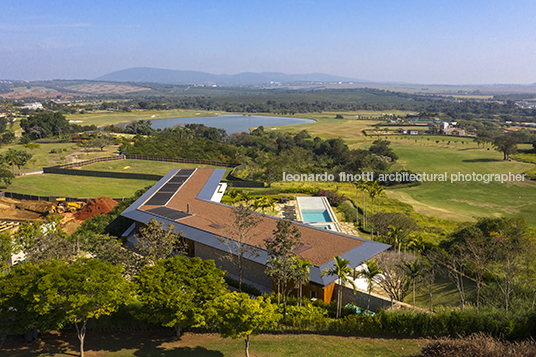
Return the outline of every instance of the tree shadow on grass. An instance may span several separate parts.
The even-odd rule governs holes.
[[[166,349],[159,347],[150,347],[148,346],[140,348],[137,352],[133,353],[133,356],[148,357],[173,357],[177,356],[186,357],[222,357],[224,356],[222,352],[213,350],[209,350],[203,347],[195,346],[197,347],[179,347],[171,349]]]
[[[464,162],[472,162],[476,163],[491,162],[497,162],[504,161],[500,159],[488,158],[480,158],[478,159],[465,159],[461,161]]]
[[[87,357],[96,356],[104,356],[111,353],[124,351],[126,356],[154,357],[170,357],[174,356],[189,357],[199,356],[216,357],[224,357],[221,352],[200,347],[176,346],[181,340],[177,340],[169,330],[144,331],[106,331],[88,330],[85,341],[85,351]],[[0,351],[0,356],[28,357],[79,356],[79,341],[74,330],[61,330],[41,334],[40,340],[25,346],[23,336],[9,335]]]

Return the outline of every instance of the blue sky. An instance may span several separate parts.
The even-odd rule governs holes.
[[[314,0],[224,1],[200,0],[150,1],[49,1],[3,0],[0,15],[0,79],[91,79],[112,71],[135,67],[150,67],[232,74],[243,72],[282,72],[290,74],[319,72],[372,81],[406,82],[428,84],[480,84],[509,83],[526,84],[536,82],[536,2],[527,0],[435,0],[318,1]]]

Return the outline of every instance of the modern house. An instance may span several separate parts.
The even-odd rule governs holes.
[[[220,183],[225,173],[225,169],[178,169],[171,171],[121,214],[136,222],[136,230],[154,218],[166,225],[170,223],[175,226],[177,232],[182,232],[188,246],[188,255],[207,259],[214,259],[219,267],[236,276],[238,270],[224,257],[229,254],[233,254],[226,245],[221,243],[218,237],[235,238],[232,211],[237,208],[219,203],[225,189],[225,183]],[[309,259],[313,265],[310,269],[310,283],[302,290],[305,297],[323,299],[326,303],[331,301],[337,276],[320,276],[323,269],[333,267],[335,255],[350,260],[351,267],[356,267],[389,247],[389,245],[335,232],[301,223],[296,223],[301,233],[301,245],[295,250],[298,256]],[[263,243],[270,238],[279,218],[259,214],[260,222],[253,230],[252,238],[248,243],[258,248],[260,255],[245,260],[244,279],[271,290],[274,282],[265,272],[265,263],[269,259]]]

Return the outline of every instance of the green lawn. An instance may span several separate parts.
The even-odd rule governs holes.
[[[179,340],[175,339],[170,331],[136,332],[103,332],[91,330],[87,332],[85,345],[86,357],[108,356],[121,357],[141,356],[146,357],[169,357],[173,356],[194,357],[235,357],[244,356],[244,340],[221,339],[218,334],[201,334],[185,333]],[[250,356],[257,357],[293,356],[299,357],[320,356],[331,357],[347,356],[358,357],[393,357],[416,356],[428,341],[424,339],[391,339],[304,334],[302,335],[263,335],[255,336],[250,339]],[[9,337],[4,346],[4,350],[12,357],[35,357],[39,356],[60,357],[77,355],[78,341],[73,330],[43,334],[41,342],[35,342],[28,346],[22,346],[22,339],[15,341],[15,337]]]
[[[481,216],[489,216],[522,217],[532,226],[536,226],[536,216],[532,213],[536,212],[536,182],[527,180],[520,182],[493,182],[487,183],[476,181],[463,182],[457,181],[450,182],[453,174],[457,178],[459,173],[464,174],[503,174],[507,173],[520,174],[534,167],[534,164],[502,160],[502,154],[494,150],[471,148],[427,146],[419,143],[403,142],[393,142],[392,147],[399,156],[397,167],[411,170],[417,173],[430,173],[434,174],[447,173],[448,182],[425,182],[419,186],[388,190],[388,196],[412,204],[416,211],[424,214],[431,213],[442,218],[457,220],[468,220]]]
[[[184,168],[222,168],[215,166],[207,165],[185,164],[166,162],[143,160],[123,160],[103,162],[85,166],[83,166],[83,170],[108,171],[119,172],[140,173],[161,175],[163,176],[173,169]]]
[[[32,153],[33,157],[26,165],[25,167],[21,168],[21,172],[26,172],[40,170],[45,167],[68,163],[67,162],[65,157],[69,155],[81,150],[83,149],[75,143],[69,142],[61,142],[57,143],[38,143],[40,147],[32,150],[25,148],[21,143],[16,143],[3,146],[0,149],[0,154],[5,153],[8,149],[12,148],[16,150],[23,150]],[[112,153],[117,151],[117,145],[105,147],[103,151],[99,149],[94,149],[88,152],[84,152],[77,157],[80,159],[89,159],[97,157],[108,156]],[[52,149],[57,152],[52,153]]]
[[[30,175],[16,178],[6,191],[42,196],[88,197],[92,198],[105,196],[114,198],[131,197],[136,191],[145,187],[154,185],[157,181],[145,180],[119,179],[66,175],[43,174],[41,175]]]
[[[66,115],[67,119],[81,125],[95,125],[99,127],[112,124],[126,123],[139,120],[151,120],[168,118],[181,117],[210,116],[221,114],[221,112],[206,111],[198,110],[181,110],[177,109],[175,110],[157,111],[157,110],[125,112],[120,112],[118,113],[106,111],[99,111],[94,113]]]
[[[438,273],[432,288],[432,304],[434,309],[435,309],[441,306],[454,307],[461,307],[459,294],[454,282],[446,276],[443,276]],[[416,306],[429,311],[430,303],[430,297],[428,287],[421,284],[417,285],[415,297],[416,302]],[[466,296],[466,304],[476,305],[476,286],[474,282],[468,279],[464,279],[464,288]],[[405,299],[404,302],[411,305],[413,302],[413,296],[411,290]]]

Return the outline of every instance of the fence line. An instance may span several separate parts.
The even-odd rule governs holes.
[[[12,192],[0,191],[0,197],[5,197],[17,199],[22,200],[45,201],[52,202],[56,202],[56,199],[61,198],[65,198],[67,202],[78,202],[80,201],[88,203],[92,198],[86,198],[88,197],[81,198],[77,198],[61,196],[42,196],[23,194]],[[111,198],[114,200],[120,202],[127,198]]]
[[[43,172],[49,174],[58,174],[79,176],[100,177],[111,178],[126,179],[130,179],[149,180],[156,181],[160,180],[164,176],[160,175],[129,173],[108,171],[104,171],[82,170],[62,168],[52,167],[43,168]]]

